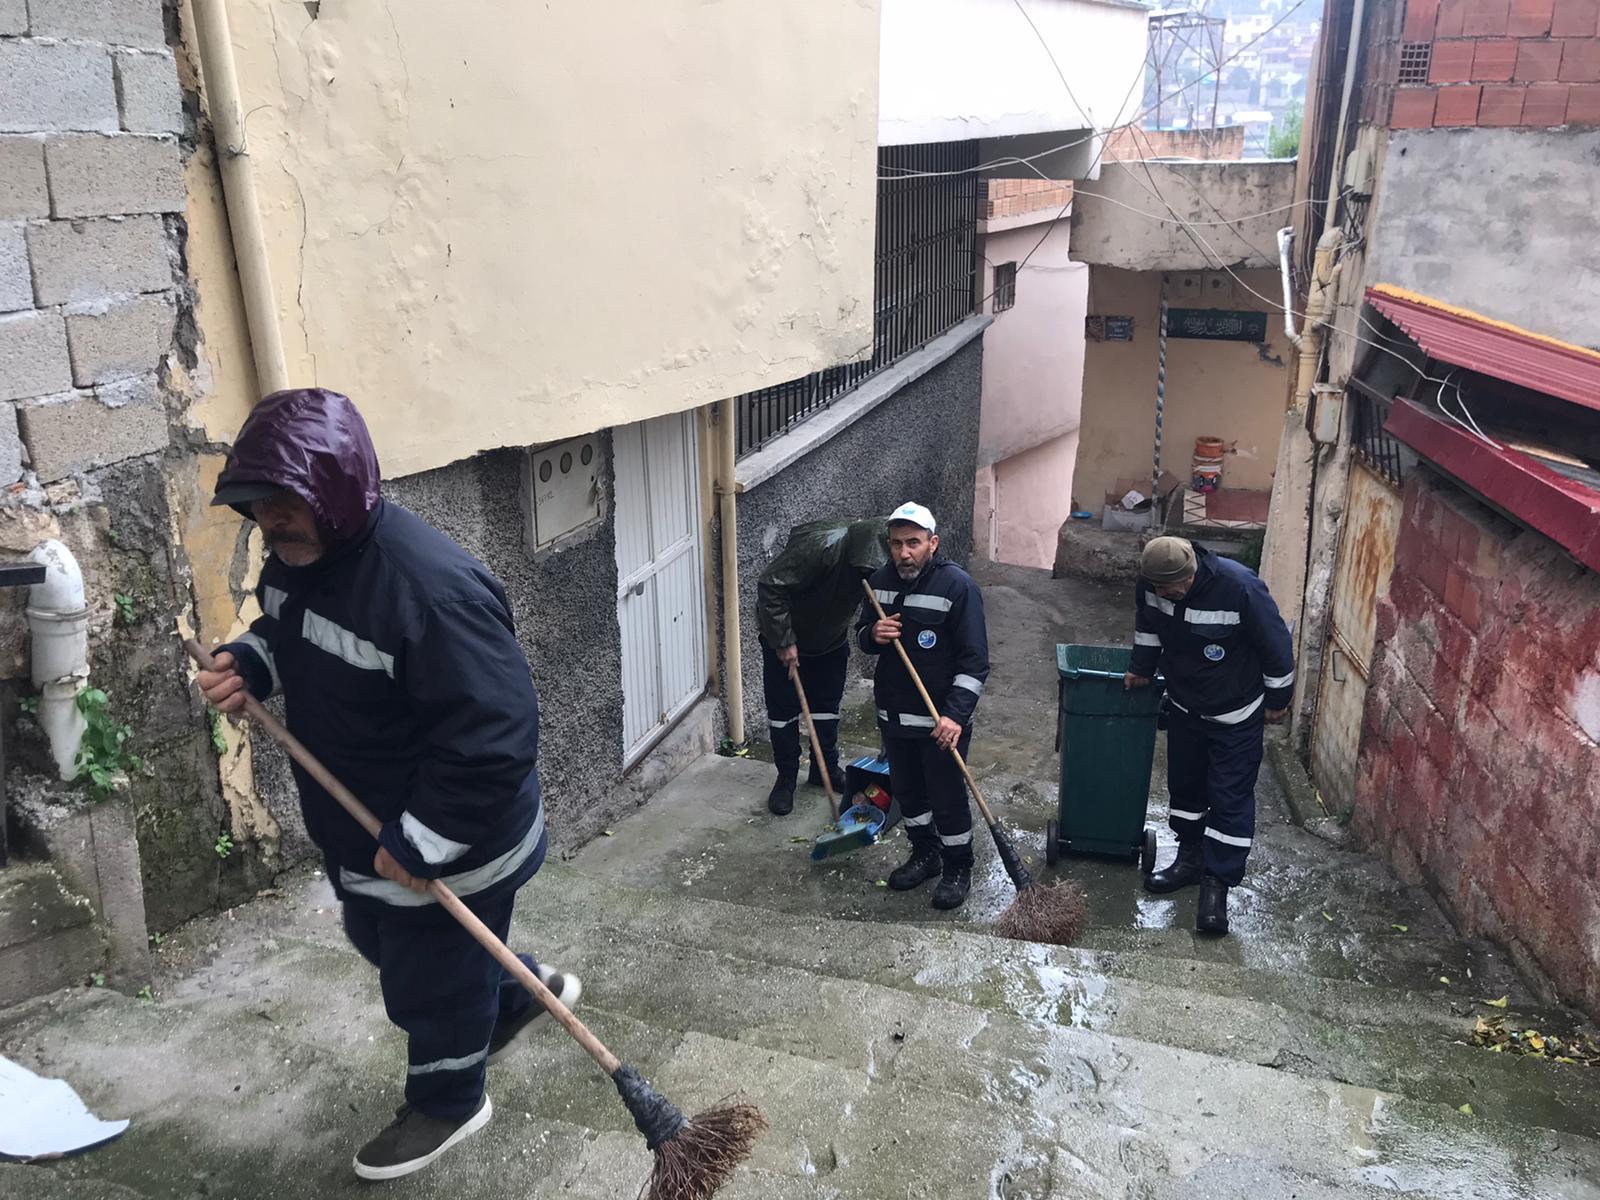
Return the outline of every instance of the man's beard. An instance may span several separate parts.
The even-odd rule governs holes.
[[[901,579],[908,582],[916,579],[921,572],[922,567],[914,562],[896,564],[896,570]]]
[[[286,533],[267,539],[269,551],[290,566],[299,566],[308,565],[321,557],[323,549],[317,542],[298,534]]]

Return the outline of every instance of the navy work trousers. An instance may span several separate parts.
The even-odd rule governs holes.
[[[534,1001],[527,991],[442,908],[423,914],[411,908],[393,920],[365,905],[344,905],[344,927],[353,946],[377,967],[387,1017],[409,1036],[405,1099],[415,1110],[439,1119],[460,1120],[475,1109],[484,1091],[488,1048],[496,1020],[518,1016]],[[463,902],[503,941],[508,934],[516,890],[508,889],[503,895],[482,899],[467,897]],[[517,956],[537,972],[535,961],[527,955]]]
[[[908,737],[883,736],[882,741],[890,771],[889,789],[900,809],[911,845],[917,850],[939,849],[946,865],[953,868],[971,867],[973,860],[973,825],[965,780],[953,756],[928,735]],[[971,727],[966,728],[956,746],[964,760],[970,747]]]
[[[1260,711],[1239,725],[1220,724],[1174,708],[1168,722],[1168,778],[1170,802],[1169,823],[1181,844],[1203,842],[1205,870],[1230,886],[1238,885],[1243,877],[1255,827],[1255,787],[1264,749],[1264,721]]]
[[[776,767],[781,775],[797,775],[802,741],[808,741],[798,695],[786,667],[763,637],[761,641],[763,670],[763,688]],[[797,664],[823,754],[830,764],[836,762],[840,708],[844,694],[850,647],[847,641],[833,651],[818,655],[801,655]]]

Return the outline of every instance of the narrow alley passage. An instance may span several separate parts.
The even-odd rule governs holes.
[[[1465,1043],[1484,1000],[1505,997],[1507,1022],[1553,1030],[1576,1027],[1572,1014],[1548,1010],[1493,946],[1458,938],[1431,900],[1373,861],[1293,825],[1269,769],[1262,772],[1260,835],[1228,939],[1204,942],[1192,933],[1194,896],[1147,897],[1132,865],[1065,860],[1061,868],[1089,890],[1093,918],[1079,948],[1004,943],[984,931],[1011,895],[989,847],[980,845],[980,887],[955,917],[877,885],[904,850],[900,839],[815,866],[808,849],[825,816],[821,790],[803,789],[794,816],[777,821],[762,808],[770,768],[755,759],[704,758],[657,799],[565,862],[552,862],[523,894],[513,939],[586,979],[582,1016],[688,1110],[743,1091],[773,1123],[727,1196],[1025,1200],[1404,1196],[1491,1200],[1586,1200],[1600,1196],[1600,1072],[1488,1053]],[[346,1160],[376,1116],[400,1100],[391,1090],[400,1041],[383,1019],[374,977],[344,943],[327,882],[305,873],[251,904],[181,930],[162,946],[155,1004],[88,989],[36,1004],[0,1035],[0,1051],[40,1072],[69,1077],[99,1114],[134,1118],[120,1142],[51,1167],[0,1167],[0,1194],[41,1200],[356,1194]],[[473,1152],[393,1187],[395,1196],[608,1197],[633,1195],[649,1163],[611,1089],[565,1038],[548,1031],[489,1076],[498,1113]],[[1055,579],[1025,568],[982,568],[995,663],[971,757],[997,813],[1036,860],[1054,801],[1055,643],[1126,643],[1129,590]],[[846,739],[863,746],[865,694],[854,695]],[[1162,827],[1160,756],[1149,821]]]

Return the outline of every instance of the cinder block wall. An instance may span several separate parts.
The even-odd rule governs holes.
[[[173,344],[177,309],[174,282],[180,254],[178,218],[185,205],[180,140],[185,115],[160,0],[0,0],[0,403],[0,486],[16,483],[28,465],[43,483],[166,448],[169,436],[159,377],[163,358]]]
[[[132,778],[127,800],[138,843],[136,856],[150,928],[164,929],[210,907],[246,896],[263,881],[262,864],[245,830],[232,823],[219,791],[217,763],[174,630],[193,602],[183,548],[172,536],[196,473],[184,410],[206,383],[199,357],[193,289],[186,276],[185,159],[195,146],[197,106],[185,96],[175,55],[178,0],[0,0],[0,557],[15,559],[49,536],[66,542],[83,567],[90,614],[91,681],[109,693],[112,716],[132,726],[132,747],[149,765]],[[30,692],[24,592],[0,592],[0,720],[13,721],[18,698]],[[7,752],[11,792],[72,806],[84,797],[58,780],[38,750],[44,742],[23,717]],[[241,847],[225,858],[215,846],[221,832],[232,832]]]
[[[1448,483],[1419,471],[1408,481],[1390,591],[1379,603],[1376,658],[1366,709],[1357,774],[1356,829],[1409,879],[1430,883],[1467,930],[1496,937],[1549,976],[1567,997],[1600,1016],[1600,895],[1593,884],[1600,870],[1600,577],[1576,564],[1549,540],[1500,519]]]

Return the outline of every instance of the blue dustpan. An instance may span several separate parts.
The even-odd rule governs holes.
[[[864,803],[854,805],[840,814],[838,821],[818,837],[811,852],[811,858],[816,862],[876,843],[888,822],[888,814],[874,804]]]

